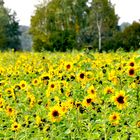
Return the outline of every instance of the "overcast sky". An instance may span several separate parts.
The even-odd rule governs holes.
[[[120,18],[119,23],[120,24],[123,22],[127,22],[132,23],[134,20],[137,21],[140,19],[140,0],[111,0],[112,4],[115,4],[115,7],[116,15],[117,13]],[[32,14],[33,16],[33,10],[34,12],[35,8],[34,6],[39,3],[39,0],[4,0],[5,4],[5,6],[13,10],[17,13],[17,19],[19,19],[20,26],[21,25],[30,25],[30,18]]]

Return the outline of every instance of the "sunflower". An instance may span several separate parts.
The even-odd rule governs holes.
[[[92,104],[92,102],[96,101],[95,100],[95,96],[91,95],[89,95],[85,97],[82,103],[83,106],[88,107]]]
[[[77,76],[77,80],[80,81],[84,81],[85,83],[86,77],[86,72],[82,71],[84,72],[80,72]]]
[[[15,122],[11,125],[11,129],[14,131],[18,131],[21,127],[21,125],[19,123]]]
[[[60,107],[59,106],[55,106],[51,108],[50,109],[50,113],[49,111],[48,116],[51,122],[59,122],[61,120],[62,116],[62,111]]]
[[[87,89],[87,93],[91,95],[96,95],[96,91],[93,85],[92,85]]]
[[[108,87],[108,85],[104,90],[105,95],[106,94],[110,94],[114,93],[114,89],[112,87]]]
[[[65,70],[67,71],[71,71],[73,66],[73,63],[71,62],[65,62]]]
[[[129,66],[134,67],[135,63],[134,62],[130,62],[129,65]]]
[[[27,85],[26,81],[23,80],[19,82],[21,83],[19,84],[21,89],[26,89]]]
[[[49,83],[48,87],[48,91],[51,91],[49,92],[57,90],[59,91],[60,90],[60,86],[58,82],[54,81],[53,81]]]
[[[117,125],[119,123],[120,117],[119,113],[114,112],[114,113],[109,116],[109,119],[112,124],[113,125]]]
[[[35,78],[35,79],[32,80],[32,85],[36,86],[37,85],[42,82],[40,80],[40,79]]]
[[[12,107],[8,106],[7,105],[5,112],[6,110],[6,112],[8,116],[12,116],[15,115],[15,111]]]
[[[115,96],[113,96],[114,105],[115,103],[119,109],[122,109],[126,107],[127,105],[127,100],[126,102],[127,98],[127,95],[126,97],[124,91],[120,90],[122,91],[118,92]]]
[[[128,75],[130,76],[134,76],[135,74],[135,69],[134,68],[130,68],[128,71]]]
[[[128,64],[130,67],[134,67],[135,66],[135,62],[134,59],[131,59],[128,63]]]

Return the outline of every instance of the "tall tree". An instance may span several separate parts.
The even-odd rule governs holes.
[[[100,53],[102,50],[102,40],[103,38],[106,39],[109,37],[113,36],[113,35],[115,31],[116,29],[117,31],[118,18],[116,14],[115,13],[114,7],[111,3],[110,1],[106,0],[92,0],[91,3],[91,7],[89,21],[89,25],[92,29],[92,31],[94,34],[98,34],[98,48]],[[93,37],[95,38],[94,41],[96,39],[96,35]]]
[[[19,25],[17,20],[16,19],[16,13],[14,12],[12,13],[10,9],[4,7],[4,1],[2,0],[0,0],[0,49],[3,50],[7,50],[8,48],[12,48],[16,50],[20,49],[19,47],[20,43],[19,38],[20,33],[19,30]]]
[[[38,5],[34,15],[31,19],[31,27],[30,31],[33,37],[33,47],[37,50],[41,50],[41,48],[36,47],[41,45],[45,49],[54,49],[64,51],[67,49],[72,49],[72,48],[77,46],[79,38],[79,36],[81,28],[83,28],[84,24],[84,20],[86,19],[85,13],[86,13],[85,9],[87,0],[60,0],[52,0],[47,3],[47,5],[43,4]]]

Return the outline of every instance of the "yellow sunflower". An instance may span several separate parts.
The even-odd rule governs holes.
[[[105,95],[106,94],[110,94],[114,93],[114,89],[112,87],[108,87],[108,85],[104,90]]]
[[[21,83],[19,84],[21,89],[26,89],[27,85],[27,82],[23,80],[19,82]]]
[[[15,115],[15,111],[12,107],[8,106],[7,105],[5,112],[6,110],[6,114],[9,116],[14,116]]]
[[[67,71],[71,71],[73,67],[73,63],[71,62],[65,62],[65,70]]]
[[[89,95],[85,97],[82,103],[83,106],[88,107],[93,103],[91,102],[95,102],[95,96],[91,95]]]
[[[35,79],[32,80],[32,85],[34,85],[35,86],[40,84],[41,83],[40,79],[35,78]]]
[[[18,131],[21,127],[21,125],[19,123],[15,122],[11,125],[11,129],[14,131]]]
[[[126,107],[127,105],[127,96],[125,96],[125,92],[121,90],[122,91],[118,92],[115,96],[113,96],[112,100],[113,98],[114,104],[116,104],[119,109],[122,109]]]
[[[83,71],[81,72],[77,75],[77,79],[80,83],[81,80],[81,82],[85,82],[86,80],[86,72]]]
[[[87,89],[87,93],[91,95],[95,95],[94,96],[96,95],[96,91],[93,85],[92,85]]]
[[[116,125],[119,124],[120,117],[119,113],[114,112],[114,113],[109,116],[109,119],[112,124],[112,125]]]
[[[51,122],[59,122],[61,120],[62,116],[62,111],[60,107],[59,106],[55,106],[51,108],[50,107],[50,112],[48,113],[48,117]]]

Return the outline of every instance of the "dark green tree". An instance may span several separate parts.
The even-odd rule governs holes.
[[[133,22],[132,25],[129,26],[125,28],[123,32],[122,33],[122,46],[124,50],[128,51],[132,50],[136,50],[140,48],[140,23],[138,22]]]
[[[19,36],[20,34],[18,21],[16,19],[16,13],[14,12],[12,13],[10,9],[4,7],[4,3],[3,0],[0,0],[0,50],[6,50],[10,48],[11,49],[19,50],[20,48],[20,43]]]

